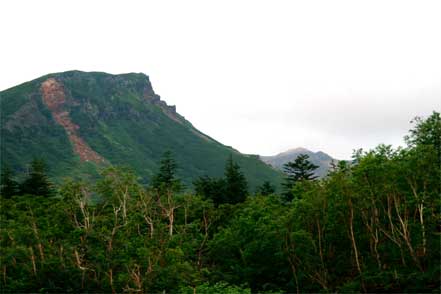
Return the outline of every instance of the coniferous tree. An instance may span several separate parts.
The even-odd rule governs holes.
[[[143,188],[133,173],[112,167],[103,172],[103,179],[93,188],[78,182],[68,182],[60,190],[59,197],[48,198],[28,196],[1,199],[0,220],[0,240],[2,271],[0,287],[6,293],[53,292],[97,292],[244,293],[313,293],[326,292],[375,293],[379,292],[416,293],[439,292],[440,226],[439,168],[435,149],[430,145],[417,143],[406,148],[394,149],[383,144],[368,152],[355,152],[356,165],[340,160],[326,179],[319,181],[299,180],[292,191],[301,200],[288,205],[274,196],[248,198],[246,202],[235,206],[214,207],[211,202],[194,195],[177,196],[169,189],[162,193]],[[201,180],[201,194],[213,195],[228,186],[225,178],[216,179],[205,177]],[[231,159],[226,166],[233,170],[235,165]],[[100,202],[91,201],[92,190]]]
[[[297,182],[305,181],[309,181],[313,180],[318,177],[314,175],[314,171],[319,167],[309,161],[309,156],[306,154],[301,154],[293,161],[289,162],[284,165],[284,171],[287,175],[285,182],[283,185],[285,189],[284,196],[290,201],[292,197],[292,189]]]
[[[247,186],[248,188],[247,182],[245,177],[240,170],[240,166],[234,162],[231,155],[227,161],[225,169],[225,194],[226,202],[232,204],[241,203],[239,202],[244,202],[248,193]]]
[[[275,193],[275,188],[269,181],[265,181],[258,189],[258,193],[259,195],[266,196],[271,195]]]
[[[162,156],[159,169],[157,174],[153,178],[152,183],[152,187],[159,190],[170,189],[174,191],[181,191],[182,187],[181,181],[176,177],[176,173],[177,165],[175,159],[170,151],[166,151]]]
[[[29,194],[43,196],[51,196],[53,191],[52,190],[52,184],[49,179],[46,173],[47,169],[45,161],[41,159],[34,159],[31,164],[28,176],[20,186],[20,194]]]
[[[18,183],[15,181],[14,176],[12,169],[8,166],[5,166],[2,171],[1,178],[1,184],[0,195],[6,198],[10,198],[15,195],[17,195],[19,191],[18,187]]]
[[[218,204],[226,203],[225,194],[225,188],[226,184],[224,179],[217,179],[206,176],[199,178],[193,182],[195,193],[207,199],[211,199],[215,205],[220,205]]]

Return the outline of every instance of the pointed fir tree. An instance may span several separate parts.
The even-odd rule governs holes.
[[[224,174],[225,178],[225,200],[227,203],[234,204],[240,203],[245,201],[248,193],[247,189],[248,185],[245,177],[240,170],[240,166],[234,162],[231,155],[227,161]]]
[[[258,195],[267,196],[271,195],[275,193],[275,188],[269,181],[265,181],[258,189],[257,193]]]
[[[34,159],[31,164],[28,176],[23,182],[20,186],[20,194],[29,194],[43,196],[47,196],[45,197],[51,196],[53,192],[52,188],[52,184],[49,179],[46,173],[47,169],[45,161],[41,159]]]
[[[157,173],[153,178],[151,186],[159,191],[164,191],[168,189],[178,192],[182,189],[182,184],[180,180],[176,176],[177,165],[175,160],[170,150],[163,153],[161,159],[159,169]]]
[[[12,170],[9,166],[5,166],[2,170],[1,176],[0,191],[0,195],[6,198],[10,198],[15,195],[18,195],[19,190],[19,186],[17,182],[16,182],[14,178],[14,174]]]
[[[309,161],[309,156],[306,154],[300,154],[295,160],[284,164],[284,171],[287,175],[285,179],[285,183],[283,185],[285,189],[284,195],[287,200],[292,200],[292,190],[296,183],[303,181],[309,181],[313,180],[317,178],[314,174],[315,170],[319,167]]]
[[[199,178],[193,182],[194,189],[196,194],[206,199],[211,199],[216,206],[223,203],[226,203],[225,193],[225,189],[226,185],[225,180],[221,178],[221,179],[212,178],[207,176],[199,177]]]

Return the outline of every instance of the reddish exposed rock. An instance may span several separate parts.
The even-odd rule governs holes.
[[[77,131],[80,127],[72,122],[68,112],[65,108],[66,98],[62,85],[53,78],[49,78],[41,84],[41,89],[43,101],[48,108],[50,110],[55,121],[64,128],[73,147],[75,153],[78,154],[82,161],[91,161],[96,163],[100,163],[104,162],[104,158],[94,151],[79,135]]]

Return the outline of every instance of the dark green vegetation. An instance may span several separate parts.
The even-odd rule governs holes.
[[[191,186],[192,181],[201,176],[221,177],[225,161],[230,155],[242,168],[244,174],[253,190],[267,180],[277,184],[281,182],[282,174],[263,163],[255,156],[242,154],[229,147],[223,145],[198,131],[183,117],[178,114],[173,106],[169,106],[154,93],[148,77],[142,74],[111,75],[107,73],[71,71],[57,74],[51,74],[4,91],[0,92],[1,114],[1,166],[8,165],[19,174],[27,169],[26,165],[35,157],[44,158],[48,165],[51,175],[56,182],[67,176],[78,178],[86,176],[98,179],[98,166],[117,165],[131,166],[144,183],[150,182],[163,152],[168,150],[173,153],[178,167],[177,174],[187,186]],[[75,150],[72,139],[77,139],[77,143],[81,152],[87,154],[85,147],[78,142],[79,137],[90,147],[89,153],[95,152],[104,159],[104,163],[84,162]],[[52,110],[44,101],[42,84],[52,78],[58,83],[59,87],[47,88],[48,101],[58,101]],[[70,139],[62,125],[56,121],[54,114],[57,110],[64,123],[73,129],[78,138]]]
[[[0,184],[1,182],[0,194],[4,197],[9,198],[15,195],[21,194],[20,193],[19,186],[18,182],[14,179],[14,174],[11,169],[7,166],[5,166],[2,170],[1,175],[1,179]]]
[[[30,168],[24,177],[22,182],[17,182],[16,176],[8,166],[4,167],[1,172],[0,193],[3,199],[8,199],[18,195],[36,195],[46,197],[54,196],[54,187],[46,173],[46,165],[44,161],[39,159],[34,159],[30,164]]]
[[[247,182],[240,169],[239,165],[232,160],[231,156],[227,161],[223,178],[217,179],[211,178],[207,176],[201,177],[194,182],[195,192],[196,194],[201,196],[206,199],[210,199],[216,207],[221,204],[235,204],[244,202],[248,194],[247,187]]]
[[[319,176],[315,176],[314,173],[317,170],[318,166],[313,164],[309,160],[309,156],[306,154],[299,154],[294,161],[286,163],[284,166],[284,170],[287,176],[285,182],[283,183],[284,189],[284,195],[288,200],[292,200],[292,192],[296,184],[303,181],[310,181],[315,179]]]
[[[1,200],[0,267],[0,284],[3,292],[87,292],[210,293],[291,292],[440,292],[441,180],[439,135],[441,128],[440,113],[434,113],[430,118],[419,120],[407,139],[408,147],[395,150],[383,144],[368,152],[357,151],[352,166],[342,162],[332,170],[327,178],[320,180],[310,178],[296,179],[291,191],[293,201],[287,201],[278,195],[249,195],[216,206],[210,193],[187,194],[176,189],[179,178],[174,172],[176,167],[171,154],[165,154],[156,173],[155,187],[142,185],[134,174],[127,170],[110,167],[103,172],[103,177],[93,185],[71,180],[65,181],[53,196],[22,195]],[[216,191],[234,182],[237,191],[246,191],[246,182],[241,180],[241,170],[233,159],[222,168],[225,174],[223,178],[204,178],[206,191]],[[271,191],[271,182],[261,186],[261,191]]]

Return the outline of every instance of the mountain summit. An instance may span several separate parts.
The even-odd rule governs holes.
[[[309,156],[309,160],[314,164],[318,166],[318,168],[315,173],[318,177],[325,177],[329,171],[330,165],[333,160],[337,162],[338,160],[333,159],[331,156],[321,151],[314,152],[302,147],[290,149],[288,151],[282,152],[276,155],[272,156],[260,156],[261,160],[277,169],[283,170],[284,163],[285,164],[296,159],[300,154],[305,154]]]
[[[1,165],[9,165],[18,170],[24,170],[33,157],[40,157],[46,160],[53,174],[59,177],[70,176],[96,175],[99,168],[108,165],[123,165],[132,167],[147,183],[156,170],[159,159],[164,151],[172,151],[180,168],[178,175],[188,184],[197,177],[205,175],[220,176],[223,172],[226,159],[231,154],[241,167],[251,186],[255,187],[266,180],[280,182],[281,173],[260,161],[257,156],[243,154],[216,141],[198,130],[182,116],[176,112],[176,107],[169,105],[154,92],[148,76],[141,73],[134,73],[115,75],[99,72],[68,71],[44,76],[37,79],[0,92],[1,114]]]

